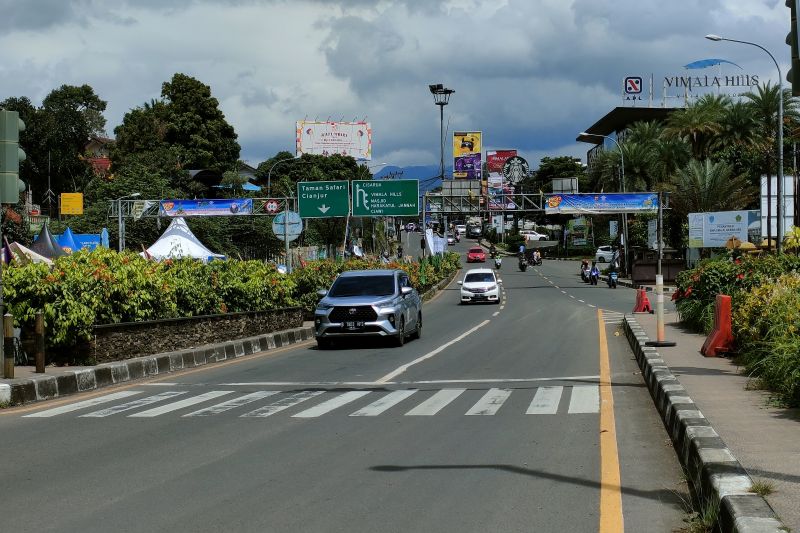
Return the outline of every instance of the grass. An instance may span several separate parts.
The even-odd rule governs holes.
[[[710,501],[706,501],[698,510],[694,511],[683,521],[687,523],[687,526],[678,531],[681,533],[710,533],[714,531],[717,525],[719,509],[718,505]]]
[[[749,490],[749,492],[757,494],[763,497],[771,494],[776,491],[774,485],[772,482],[761,480],[755,480]]]
[[[11,407],[11,403],[10,402],[2,401],[4,402],[0,402],[0,409],[5,409]]]

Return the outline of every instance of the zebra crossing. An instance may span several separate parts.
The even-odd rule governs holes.
[[[145,390],[126,390],[27,414],[22,418],[49,418],[71,414],[79,418],[106,418],[114,416],[124,416],[130,418],[152,418],[173,414],[179,418],[207,417],[229,413],[241,418],[265,418],[293,409],[297,411],[287,415],[293,419],[314,419],[336,412],[347,413],[349,417],[375,417],[389,413],[411,417],[430,417],[445,413],[468,416],[493,416],[498,414],[513,396],[524,395],[525,415],[594,414],[599,412],[599,386],[594,385],[542,386],[534,389],[492,388],[485,391],[463,388],[379,390],[350,390],[345,392],[334,390],[311,390],[293,391],[267,390],[244,393],[236,390],[213,390],[189,396],[189,391],[169,390],[150,395]],[[459,398],[463,409],[465,402],[475,402],[464,412],[454,406]],[[261,405],[256,402],[267,402]]]
[[[603,310],[603,322],[608,325],[621,325],[623,322],[626,313],[614,312],[616,311]]]

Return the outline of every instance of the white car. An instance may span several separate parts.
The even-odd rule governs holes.
[[[502,280],[497,278],[494,270],[486,268],[480,268],[476,269],[471,269],[466,272],[464,279],[457,282],[460,286],[460,303],[485,302],[500,303],[500,287]]]
[[[548,240],[548,236],[537,232],[532,230],[524,230],[519,233],[523,237],[528,241],[544,241]]]
[[[465,235],[467,231],[467,229],[466,225],[460,224],[462,225],[456,225],[455,228],[456,232],[457,232],[461,235]]]
[[[596,252],[595,259],[596,263],[597,262],[603,263],[611,261],[614,255],[614,251],[610,245],[605,245],[599,247]]]

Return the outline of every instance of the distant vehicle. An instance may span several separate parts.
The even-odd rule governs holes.
[[[471,269],[466,272],[464,279],[458,282],[461,287],[460,303],[484,302],[499,303],[500,285],[503,281],[498,279],[494,271],[486,268],[480,268],[476,269]]]
[[[397,269],[391,270],[377,270],[347,271],[338,276],[328,291],[322,290],[318,293],[322,298],[315,310],[315,336],[319,349],[330,348],[334,339],[352,337],[375,336],[392,338],[397,346],[402,346],[407,337],[420,338],[422,331],[422,301],[418,293],[411,285],[409,276],[406,272]]]
[[[469,226],[467,232],[468,236],[472,238],[478,238],[482,236],[482,231],[480,227],[481,226]]]
[[[533,230],[525,230],[518,233],[522,236],[527,240],[538,241],[544,241],[548,240],[548,236],[537,232]]]
[[[454,235],[450,234],[448,234],[447,237],[447,244],[450,245],[455,245],[456,243],[456,239]]]
[[[486,261],[486,254],[483,248],[477,247],[473,247],[468,250],[467,255],[467,263],[478,262],[482,263]]]
[[[407,232],[412,232],[416,230],[417,229],[417,225],[415,223],[411,222],[407,224],[405,229],[406,229]]]
[[[595,260],[602,263],[611,261],[613,257],[614,253],[610,245],[605,245],[599,247],[596,252]]]
[[[462,224],[460,224],[455,226],[455,230],[461,235],[465,235],[467,231],[467,229],[466,225]]]

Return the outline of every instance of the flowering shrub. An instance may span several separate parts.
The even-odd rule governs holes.
[[[119,253],[101,247],[91,252],[84,250],[56,259],[52,269],[43,264],[11,265],[3,270],[4,293],[6,304],[20,326],[32,327],[36,311],[44,310],[48,347],[65,348],[90,340],[94,325],[234,312],[256,311],[296,306],[312,311],[318,299],[315,291],[328,288],[336,275],[345,270],[385,268],[402,268],[408,272],[415,287],[422,292],[459,268],[459,254],[448,254],[435,263],[385,264],[375,261],[357,260],[345,262],[313,261],[287,275],[278,273],[274,266],[258,261],[214,261],[208,264],[189,259],[151,262],[132,252]]]

